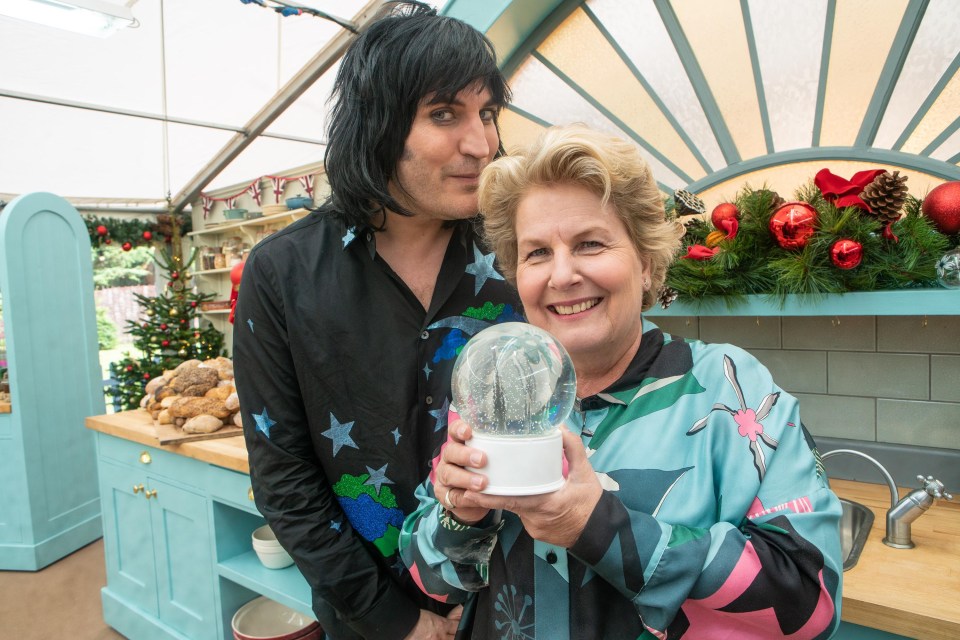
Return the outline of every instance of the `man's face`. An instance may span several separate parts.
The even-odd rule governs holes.
[[[439,220],[464,219],[476,215],[478,206],[477,191],[480,171],[493,159],[500,144],[496,126],[496,117],[498,109],[486,87],[478,83],[461,90],[450,102],[436,102],[435,96],[429,94],[419,105],[394,176],[388,184],[391,195],[412,214]]]

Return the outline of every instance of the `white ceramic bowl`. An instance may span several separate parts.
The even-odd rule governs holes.
[[[271,599],[261,596],[245,604],[234,614],[231,624],[235,640],[310,640],[322,637],[319,625],[315,620]]]
[[[252,535],[252,545],[259,559],[264,566],[271,569],[281,569],[289,566],[293,564],[293,560],[289,554],[283,549],[277,540],[275,535],[268,525],[263,525],[254,531]]]

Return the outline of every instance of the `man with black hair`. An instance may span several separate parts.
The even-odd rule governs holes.
[[[255,246],[244,270],[234,332],[234,362],[256,504],[313,589],[313,608],[330,638],[452,638],[462,610],[425,597],[396,552],[404,517],[417,507],[414,489],[426,478],[446,436],[451,370],[458,351],[471,335],[494,323],[521,319],[515,295],[494,267],[494,255],[484,250],[476,227],[478,174],[502,149],[496,122],[510,96],[490,42],[472,27],[419,4],[407,3],[373,23],[347,50],[335,81],[326,165],[332,196],[321,208]]]

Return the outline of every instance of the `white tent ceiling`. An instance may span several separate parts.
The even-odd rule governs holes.
[[[139,0],[132,9],[140,25],[104,39],[85,36],[0,16],[0,200],[32,191],[49,191],[78,202],[160,202],[181,192],[327,43],[345,31],[334,23],[311,15],[284,17],[273,11],[237,0]],[[207,192],[291,168],[319,164],[324,154],[326,102],[336,70],[336,63],[205,187]],[[351,21],[371,0],[312,0],[299,3]]]

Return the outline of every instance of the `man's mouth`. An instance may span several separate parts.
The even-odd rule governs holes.
[[[548,305],[548,308],[559,315],[565,316],[583,312],[595,306],[601,302],[603,298],[595,298],[593,299],[584,301],[571,305]]]

